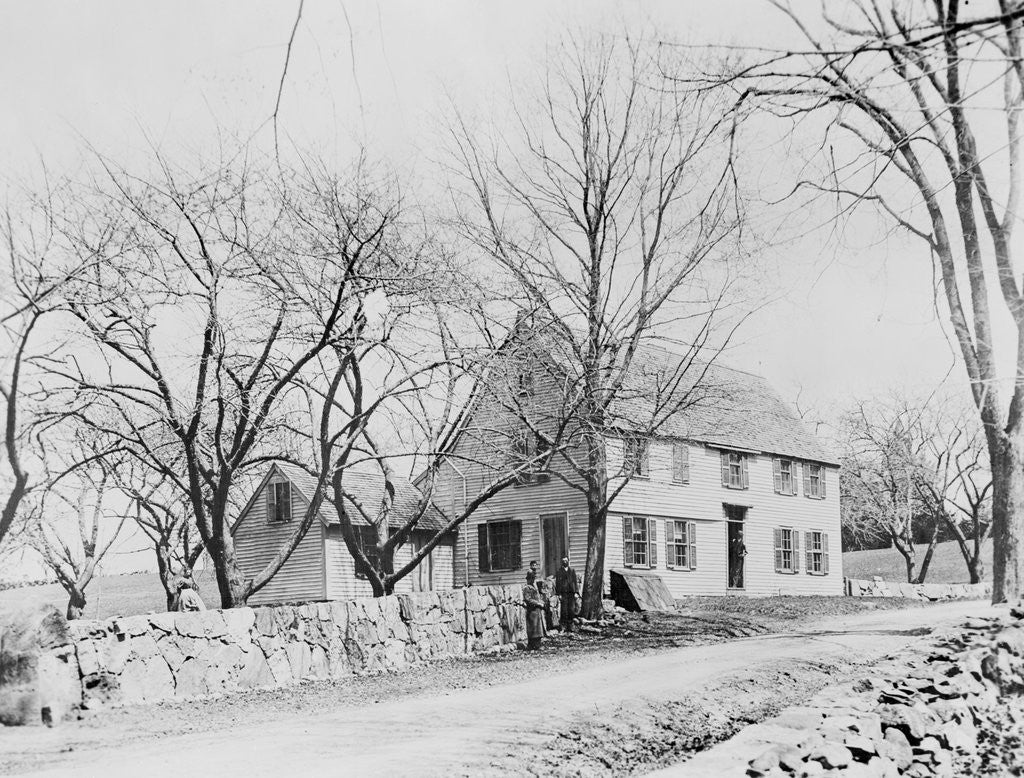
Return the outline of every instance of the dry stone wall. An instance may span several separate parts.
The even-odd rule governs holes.
[[[752,778],[783,776],[839,775],[885,778],[900,776],[934,777],[1019,775],[1024,765],[1024,620],[1024,611],[1013,611],[1010,619],[971,619],[961,631],[937,638],[924,652],[895,657],[875,668],[871,677],[853,685],[832,687],[814,696],[807,706],[789,709],[780,716],[756,726],[775,743],[752,757],[745,773]],[[748,733],[748,744],[758,740]]]
[[[845,591],[848,596],[878,597],[900,597],[931,601],[958,599],[983,599],[991,596],[991,583],[967,584],[916,584],[885,581],[877,576],[870,580],[845,578]]]
[[[306,679],[336,679],[347,675],[399,671],[417,662],[488,651],[526,639],[521,587],[506,586],[417,593],[354,600],[188,613],[161,613],[98,621],[76,621],[66,624],[65,638],[35,651],[40,668],[59,663],[63,680],[59,718],[78,707],[87,708],[192,698],[246,689],[291,685]],[[46,696],[54,693],[23,679],[19,706],[27,712],[21,724],[40,720],[42,708],[56,709]]]

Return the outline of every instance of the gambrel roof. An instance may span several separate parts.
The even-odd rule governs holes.
[[[361,504],[364,510],[373,517],[379,511],[384,492],[384,478],[382,474],[348,469],[344,475],[344,486]],[[395,494],[389,524],[392,529],[399,529],[418,508],[422,494],[412,483],[400,478],[394,480]],[[308,502],[316,487],[316,480],[303,469],[287,463],[275,463],[256,493],[260,493],[275,468],[285,476]],[[416,525],[417,529],[435,532],[443,530],[447,522],[441,512],[431,503],[426,509]],[[325,500],[321,505],[320,518],[327,525],[340,525],[340,520],[331,500]],[[354,526],[370,526],[359,511],[353,508],[348,514]]]
[[[759,452],[834,465],[839,461],[806,426],[772,386],[761,376],[714,363],[693,365],[694,381],[704,372],[695,395],[697,402],[676,412],[656,430],[658,437],[676,437],[717,447]],[[645,397],[644,384],[654,385],[655,373],[649,365],[667,365],[669,371],[680,364],[681,357],[654,349],[638,351],[632,364],[645,367],[636,371],[639,377],[630,381],[628,396],[616,403],[615,413],[621,418],[649,418],[653,402]]]

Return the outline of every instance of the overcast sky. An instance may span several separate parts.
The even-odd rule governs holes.
[[[35,177],[43,165],[58,174],[77,168],[86,143],[126,164],[143,158],[148,143],[174,150],[210,148],[223,133],[270,144],[269,124],[298,2],[40,2],[6,4],[0,34],[0,169],[8,181]],[[566,30],[629,31],[669,42],[780,45],[794,36],[784,19],[762,0],[727,0],[648,2],[388,2],[307,0],[298,28],[281,103],[279,124],[283,141],[345,161],[361,144],[413,175],[430,179],[438,129],[450,100],[474,115],[506,100],[511,86],[533,77],[549,46],[558,46]],[[931,260],[920,244],[900,239],[878,241],[870,229],[851,240],[827,243],[824,229],[778,253],[766,290],[784,289],[785,295],[754,316],[725,361],[765,375],[792,401],[801,387],[804,403],[825,408],[895,386],[927,391],[948,374],[964,382],[933,305]],[[775,163],[769,151],[763,161],[769,171]]]

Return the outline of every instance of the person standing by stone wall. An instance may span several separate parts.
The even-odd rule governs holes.
[[[560,623],[563,630],[571,633],[574,614],[575,600],[579,590],[578,580],[575,570],[570,566],[568,557],[563,557],[561,567],[556,571],[555,580],[555,593],[560,597]]]
[[[551,596],[550,585],[547,579],[539,574],[537,560],[530,561],[530,571],[534,573],[536,577],[536,586],[544,603],[544,614],[545,636],[554,629],[551,601]]]
[[[527,646],[528,650],[536,650],[540,648],[544,632],[543,611],[544,603],[540,593],[535,584],[536,575],[531,569],[526,575],[526,584],[523,588],[523,597],[526,610]]]

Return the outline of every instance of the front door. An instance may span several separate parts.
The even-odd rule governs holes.
[[[744,589],[744,561],[746,554],[744,542],[744,522],[746,514],[746,508],[742,506],[725,505],[727,523],[728,589]]]
[[[432,591],[433,553],[431,551],[412,572],[412,585],[413,591]],[[414,554],[417,553],[424,547],[426,540],[422,535],[414,534],[412,540],[412,549]]]
[[[544,577],[554,575],[559,566],[563,557],[567,556],[568,548],[567,514],[563,513],[541,515],[542,559],[542,573]]]

